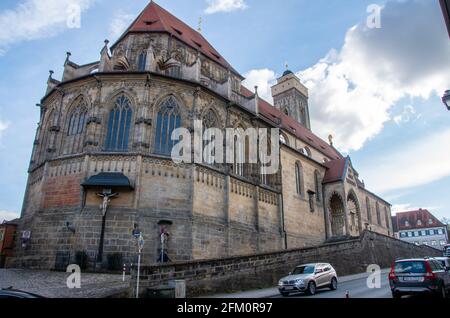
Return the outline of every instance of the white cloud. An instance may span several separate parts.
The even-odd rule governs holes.
[[[450,147],[448,147],[450,136],[450,129],[434,133],[427,136],[409,143],[391,153],[380,153],[378,156],[366,161],[365,166],[360,170],[365,176],[366,185],[375,192],[385,193],[391,191],[411,188],[437,181],[450,176],[450,165],[447,160],[450,156]]]
[[[412,105],[408,105],[404,106],[403,111],[402,113],[393,117],[393,121],[398,125],[399,125],[403,123],[407,123],[418,120],[422,117],[422,115],[417,113],[415,109]]]
[[[258,94],[263,98],[270,101],[272,100],[271,93],[271,86],[275,84],[274,82],[276,79],[276,74],[272,71],[268,69],[262,69],[258,70],[252,70],[243,75],[246,79],[243,84],[248,88],[252,90],[256,86],[258,86]]]
[[[20,217],[20,214],[16,212],[6,211],[4,211],[0,210],[0,224],[4,222],[2,221],[10,221],[12,220]]]
[[[7,129],[8,129],[9,125],[9,123],[8,122],[4,122],[0,120],[0,140],[1,140],[3,132]]]
[[[444,28],[438,23],[429,23],[442,18],[439,6],[426,0],[412,0],[400,2],[388,2],[382,12],[382,29],[368,29],[364,23],[353,27],[347,32],[344,45],[339,52],[333,51],[315,65],[298,74],[310,89],[310,105],[314,126],[322,137],[330,132],[334,134],[337,146],[344,151],[361,149],[365,142],[378,134],[383,128],[384,123],[390,119],[388,111],[403,97],[419,97],[427,99],[433,94],[441,95],[450,82],[450,43]],[[396,118],[400,121],[405,118]]]
[[[135,16],[131,14],[127,14],[122,12],[119,12],[115,14],[115,15],[109,26],[110,38],[112,39],[120,37],[126,30],[127,28],[132,22],[135,18]]]
[[[333,50],[311,67],[296,74],[309,89],[310,95],[309,101],[313,130],[325,139],[331,132],[335,138],[335,145],[343,152],[361,149],[366,142],[381,132],[385,123],[391,119],[390,110],[404,97],[418,97],[426,99],[433,95],[441,95],[447,89],[450,82],[450,43],[445,29],[438,23],[429,22],[442,20],[442,14],[438,5],[427,0],[411,0],[400,2],[388,2],[382,12],[382,29],[368,29],[365,24],[356,25],[348,30],[343,47],[339,50]],[[252,82],[259,82],[267,76],[268,70],[263,70],[260,81],[252,78]],[[399,123],[407,119],[405,113],[395,119]],[[260,83],[260,87],[266,87]]]
[[[245,2],[245,0],[208,0],[208,6],[205,10],[206,15],[207,14],[212,14],[220,12],[229,12],[239,10],[244,10],[248,8],[248,6]]]
[[[14,9],[10,9],[0,12],[0,55],[5,53],[10,46],[19,42],[51,37],[61,32],[65,29],[72,27],[77,26],[78,17],[82,18],[77,12],[81,13],[89,8],[95,0],[22,0]],[[83,23],[81,18],[80,23]]]

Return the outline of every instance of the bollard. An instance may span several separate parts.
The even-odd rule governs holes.
[[[346,297],[344,298],[349,299],[350,298],[350,294],[349,291],[346,291],[346,296],[345,294]]]

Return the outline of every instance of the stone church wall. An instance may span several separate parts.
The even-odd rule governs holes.
[[[170,281],[176,279],[186,280],[188,297],[204,296],[210,294],[239,291],[272,287],[276,286],[280,278],[284,277],[298,265],[314,262],[329,262],[334,266],[339,276],[361,273],[366,271],[369,265],[376,264],[382,268],[389,268],[396,259],[442,255],[440,251],[427,246],[417,246],[386,236],[372,232],[365,231],[359,239],[301,249],[295,249],[279,252],[237,257],[172,264],[162,266],[144,267],[141,272],[141,293],[145,294],[146,288],[155,287],[166,284]],[[133,272],[132,287],[135,278],[136,272]]]

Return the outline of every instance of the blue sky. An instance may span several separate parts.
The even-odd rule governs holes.
[[[450,112],[446,111],[440,100],[444,90],[450,88],[450,43],[437,1],[423,0],[384,1],[364,0],[158,0],[159,4],[196,29],[201,15],[203,34],[228,61],[245,76],[249,87],[258,84],[260,93],[270,100],[269,87],[283,71],[285,61],[309,88],[313,130],[323,138],[332,132],[337,148],[351,155],[353,164],[368,187],[388,199],[396,210],[428,208],[439,217],[450,217]],[[60,78],[67,50],[72,52],[72,60],[81,64],[97,60],[105,38],[115,41],[123,28],[147,5],[148,0],[131,0],[126,2],[115,0],[3,0],[0,4],[0,161],[1,168],[0,189],[0,220],[17,216],[21,209],[32,145],[40,112],[35,105],[45,93],[48,70],[55,70],[54,78]],[[368,6],[375,3],[381,6],[381,29],[367,29]],[[81,28],[68,28],[66,8],[77,3],[81,9]]]

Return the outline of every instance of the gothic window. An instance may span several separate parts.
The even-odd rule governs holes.
[[[68,117],[68,122],[66,134],[64,141],[63,154],[72,154],[77,153],[82,151],[83,145],[83,133],[86,125],[87,113],[87,107],[85,102],[82,100],[72,111]]]
[[[236,175],[240,176],[244,176],[245,151],[245,141],[244,141],[240,138],[236,136],[235,138],[234,145],[234,160],[233,171]]]
[[[147,54],[145,51],[141,53],[138,58],[138,71],[143,72],[146,70],[146,66]]]
[[[203,149],[207,149],[206,148],[208,144],[216,142],[215,140],[211,142],[211,140],[213,136],[209,131],[207,135],[205,134],[208,129],[220,128],[219,127],[219,123],[218,119],[216,115],[212,109],[209,109],[203,117],[202,119],[203,125],[203,136],[206,141],[204,139],[203,144]],[[208,151],[203,159],[204,163],[208,164],[212,164],[213,157],[215,157],[216,153],[209,153]],[[216,147],[222,146],[220,144],[216,143]]]
[[[301,112],[301,119],[300,117],[301,123],[302,125],[306,126],[306,116],[305,111],[302,107]]]
[[[320,175],[318,171],[316,170],[314,174],[315,182],[316,199],[320,204],[321,200],[321,196],[322,197],[321,193],[320,180]]]
[[[114,107],[110,111],[108,124],[107,129],[107,133],[105,149],[108,151],[127,151],[128,149],[130,129],[131,125],[132,113],[132,109],[131,104],[129,100],[126,96],[122,95],[116,99]]]
[[[385,217],[386,227],[389,228],[389,223],[390,225],[389,220],[390,218],[388,209],[385,207]]]
[[[303,148],[301,151],[305,156],[310,157],[312,156],[311,150],[307,147]]]
[[[174,130],[181,126],[181,117],[179,111],[179,107],[174,97],[170,96],[163,102],[159,111],[157,115],[157,122],[155,136],[155,153],[165,155],[170,155],[174,146],[174,142],[171,137]]]
[[[376,206],[377,222],[378,225],[382,225],[381,214],[379,204],[377,201]]]
[[[367,214],[368,222],[371,223],[372,223],[372,216],[371,212],[370,201],[369,197],[366,197],[366,206]]]
[[[295,169],[296,185],[297,194],[299,195],[303,195],[303,175],[302,168],[299,162],[297,162],[296,165]]]
[[[282,144],[289,145],[288,140],[288,139],[284,134],[280,134],[280,141]]]
[[[170,67],[166,72],[166,75],[177,78],[180,78],[181,76],[181,70],[180,66],[172,66],[174,67]]]

